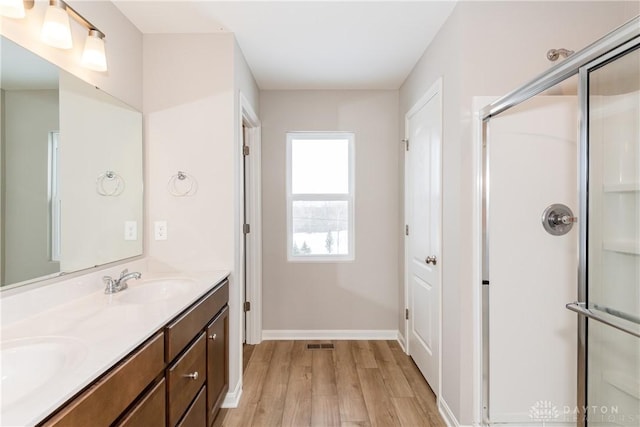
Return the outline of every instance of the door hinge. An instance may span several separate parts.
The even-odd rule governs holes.
[[[251,310],[251,305],[249,301],[245,301],[243,305],[243,308],[244,312],[247,312]]]
[[[250,232],[250,224],[244,224],[243,227],[243,233],[245,234],[249,234]]]
[[[405,235],[408,236],[409,234],[409,225],[405,225]]]
[[[400,140],[405,144],[405,147],[406,151],[409,151],[409,139],[404,139]]]
[[[409,310],[407,307],[405,310],[405,319],[408,320],[409,320]]]
[[[245,156],[249,156],[250,154],[250,147],[247,145],[243,145],[243,155]]]

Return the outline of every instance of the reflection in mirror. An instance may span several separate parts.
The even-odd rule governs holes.
[[[5,38],[0,36],[1,71],[0,100],[0,234],[1,286],[28,282],[76,271],[142,254],[142,122],[141,113],[94,87],[65,72]]]

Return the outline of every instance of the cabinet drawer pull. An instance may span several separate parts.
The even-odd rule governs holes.
[[[217,337],[217,334],[212,334],[211,336],[210,334],[208,338],[211,340],[215,341]]]
[[[196,371],[193,373],[183,375],[183,377],[190,378],[194,380],[197,380],[199,375],[197,371]]]

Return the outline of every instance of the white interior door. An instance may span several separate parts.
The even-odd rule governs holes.
[[[578,227],[573,227],[566,235],[550,235],[543,227],[541,219],[543,211],[550,205],[558,203],[566,205],[576,214],[577,206],[577,98],[570,96],[539,96],[490,119],[488,132],[489,168],[489,269],[490,275],[489,296],[489,416],[491,423],[508,423],[538,425],[564,424],[575,426],[571,411],[577,405],[575,388],[577,367],[576,318],[564,308],[565,302],[576,300]],[[570,413],[565,415],[564,408],[569,408]]]
[[[409,315],[408,322],[408,351],[434,392],[439,394],[439,384],[441,311],[441,262],[440,258],[441,198],[442,84],[440,79],[406,116],[406,132],[409,148],[405,156],[406,174],[405,190],[408,233],[406,240],[406,273]]]

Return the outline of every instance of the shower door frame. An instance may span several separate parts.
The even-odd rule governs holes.
[[[586,218],[587,209],[587,173],[588,169],[586,148],[587,136],[586,97],[585,87],[586,67],[624,47],[640,42],[640,15],[585,48],[574,54],[531,81],[486,106],[479,111],[480,127],[478,131],[481,141],[481,163],[479,209],[481,213],[481,239],[480,256],[478,260],[480,275],[480,289],[476,294],[481,315],[480,335],[482,350],[477,370],[480,374],[478,381],[481,396],[480,403],[481,425],[491,425],[489,414],[489,389],[490,385],[489,358],[489,293],[490,281],[489,262],[490,258],[489,247],[490,232],[489,225],[489,195],[490,191],[489,172],[489,123],[491,119],[571,77],[580,74],[579,99],[580,158],[579,175],[580,190],[579,201],[581,218]],[[583,411],[586,405],[586,341],[587,337],[586,320],[585,316],[579,316],[577,333],[578,351],[577,365],[578,369],[577,403],[579,411],[577,426],[586,426],[586,420]],[[579,221],[580,233],[578,280],[578,301],[585,301],[587,296],[586,281],[586,246],[582,244],[586,235],[586,221]]]

